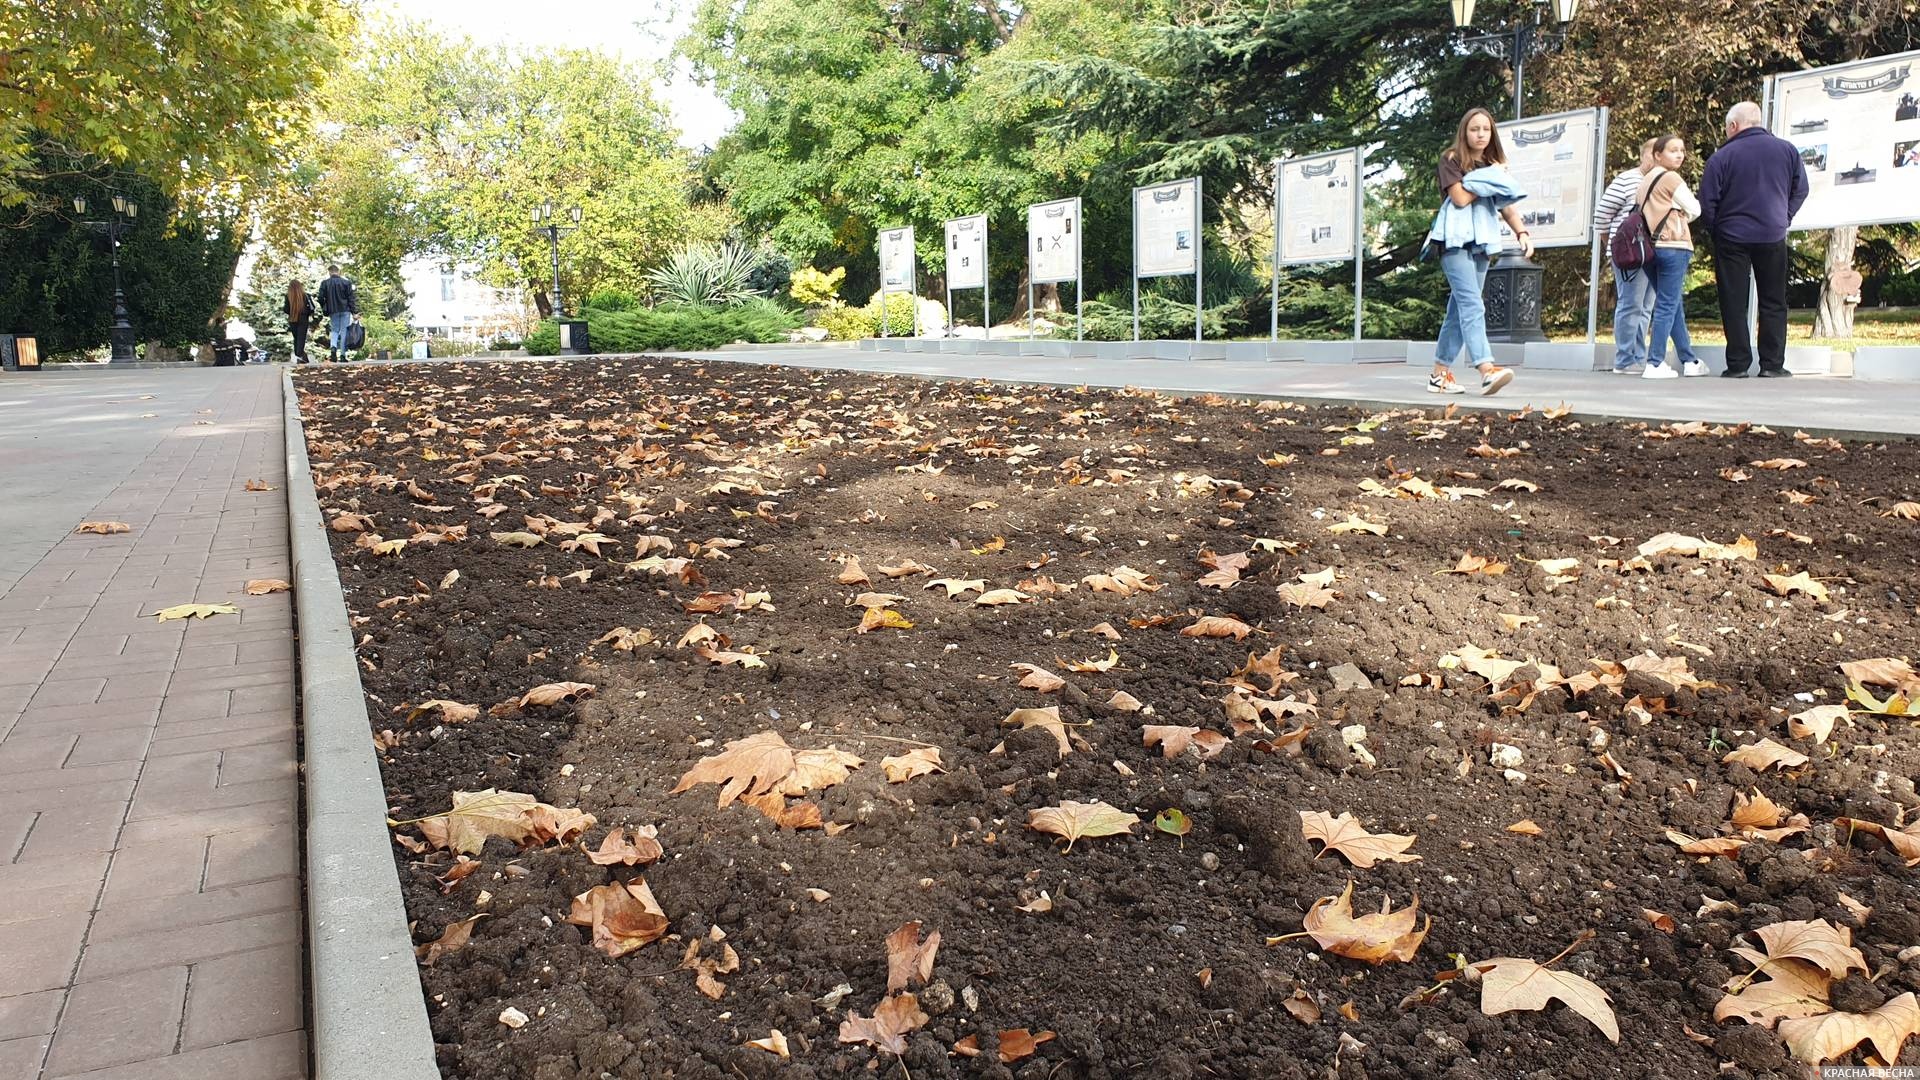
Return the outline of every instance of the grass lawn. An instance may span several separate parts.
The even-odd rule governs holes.
[[[1815,315],[1812,309],[1792,311],[1789,320],[1789,343],[1795,345],[1827,346],[1847,351],[1866,346],[1920,346],[1920,308],[1888,308],[1884,309],[1862,309],[1856,313],[1854,337],[1846,339],[1812,337]],[[1705,319],[1689,319],[1688,327],[1694,342],[1701,345],[1725,345],[1725,336],[1717,318]],[[1611,326],[1603,323],[1599,331],[1601,341],[1613,341]],[[1559,339],[1574,340],[1585,336],[1581,335],[1554,335]]]

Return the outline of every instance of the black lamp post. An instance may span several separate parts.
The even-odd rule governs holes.
[[[1466,35],[1460,39],[1461,45],[1470,52],[1477,52],[1506,62],[1513,70],[1513,119],[1523,118],[1524,68],[1527,58],[1543,55],[1564,45],[1566,37],[1564,27],[1575,18],[1580,0],[1551,0],[1551,8],[1558,27],[1547,27],[1543,21],[1550,0],[1521,0],[1522,9],[1511,31],[1491,34]],[[1471,29],[1476,0],[1450,0],[1455,28]]]
[[[557,318],[565,320],[565,307],[561,293],[558,252],[558,241],[561,235],[569,233],[578,227],[583,215],[582,210],[578,205],[570,208],[565,212],[572,225],[564,226],[555,221],[551,201],[544,201],[530,212],[537,232],[543,233],[549,238],[552,253],[553,295],[554,314]]]
[[[115,192],[111,197],[113,215],[105,220],[84,222],[88,227],[105,235],[108,240],[114,277],[114,319],[110,330],[111,362],[128,363],[135,361],[135,331],[130,321],[122,286],[118,250],[122,238],[132,227],[138,208],[135,201]],[[87,213],[87,200],[82,196],[75,196],[72,203],[77,216]]]
[[[1541,327],[1544,267],[1521,254],[1502,255],[1495,266],[1488,271],[1484,289],[1485,313],[1489,341],[1504,343],[1544,342],[1548,340]],[[1544,22],[1549,0],[1522,0],[1519,15],[1510,32],[1465,35],[1459,40],[1466,50],[1490,56],[1509,64],[1513,73],[1513,120],[1524,117],[1524,70],[1527,59],[1561,48],[1566,40],[1565,28],[1576,16],[1580,0],[1551,0],[1552,13],[1557,26],[1549,27]],[[1476,0],[1450,0],[1455,28],[1471,29]]]

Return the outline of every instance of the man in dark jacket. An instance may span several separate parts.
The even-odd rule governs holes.
[[[1797,147],[1763,129],[1760,107],[1752,102],[1740,102],[1729,111],[1726,121],[1727,142],[1707,161],[1699,192],[1701,211],[1697,224],[1712,237],[1717,270],[1717,289],[1727,343],[1725,377],[1745,377],[1754,357],[1747,328],[1749,279],[1753,281],[1758,300],[1759,377],[1789,377],[1785,364],[1788,311],[1786,297],[1788,266],[1787,228],[1808,195],[1808,180]]]
[[[346,358],[348,351],[346,342],[348,329],[357,315],[357,300],[352,282],[341,275],[338,265],[329,265],[329,277],[319,287],[319,303],[329,322],[330,361],[337,362]]]

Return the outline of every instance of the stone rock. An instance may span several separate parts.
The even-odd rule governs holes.
[[[1503,769],[1516,769],[1524,762],[1524,756],[1520,748],[1509,744],[1494,742],[1489,747],[1489,762],[1493,767]]]
[[[1335,690],[1346,691],[1373,689],[1369,677],[1355,665],[1349,662],[1329,668],[1328,675],[1332,678]]]

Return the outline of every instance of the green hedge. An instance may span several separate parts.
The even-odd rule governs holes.
[[[631,353],[667,350],[708,350],[738,341],[769,343],[784,341],[798,324],[795,316],[777,303],[762,299],[724,307],[697,305],[669,305],[625,311],[610,311],[588,307],[584,313],[590,344],[596,353]],[[531,355],[555,355],[559,350],[558,325],[550,319],[523,342]]]

